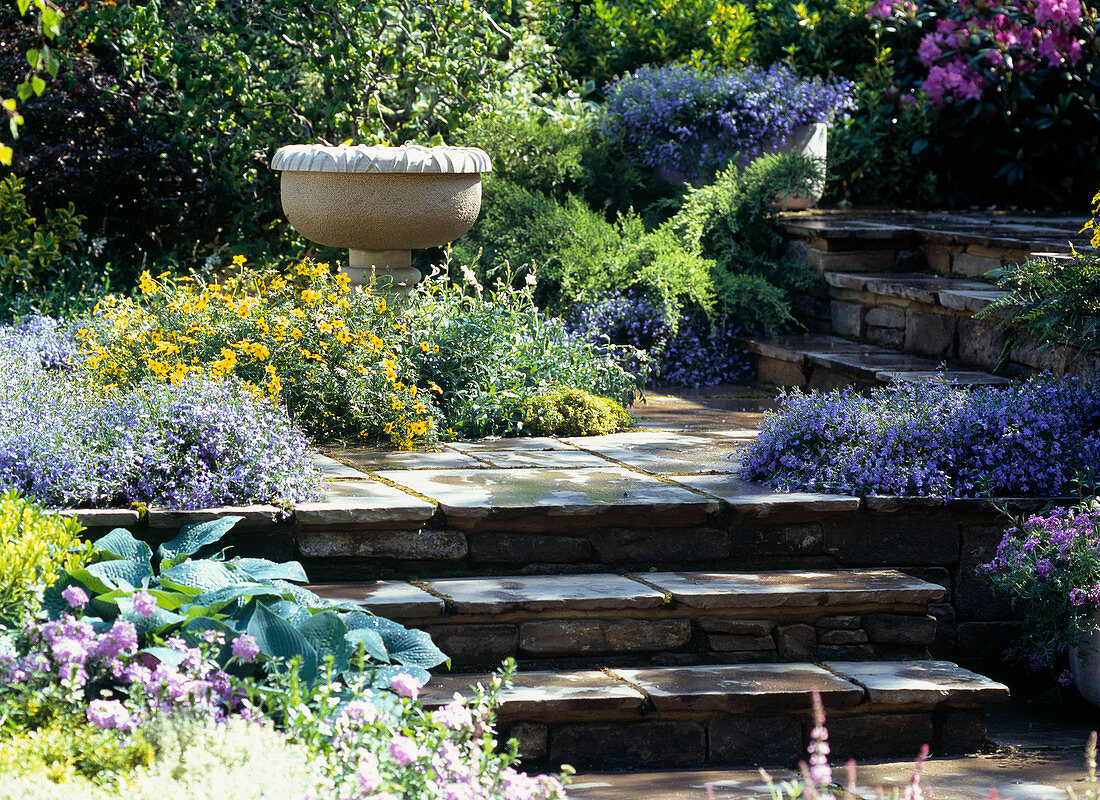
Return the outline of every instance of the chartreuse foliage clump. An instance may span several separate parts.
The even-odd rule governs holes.
[[[69,611],[61,592],[71,586],[80,587],[90,599],[83,618],[94,625],[110,625],[119,620],[134,624],[139,635],[178,636],[199,642],[210,630],[223,635],[227,642],[216,655],[223,667],[233,657],[227,641],[244,633],[256,640],[261,658],[285,663],[296,659],[299,679],[311,684],[330,660],[337,675],[360,671],[357,651],[384,684],[400,671],[427,681],[427,669],[446,660],[427,634],[363,612],[357,604],[327,602],[300,585],[309,579],[298,562],[277,563],[257,558],[226,558],[223,551],[209,557],[195,557],[201,550],[214,548],[240,518],[231,516],[184,527],[178,536],[153,550],[124,529],[116,529],[93,543],[89,564],[61,573],[61,580],[46,593],[46,608],[55,619]],[[135,595],[148,593],[157,601],[155,610],[143,609]],[[158,648],[153,654],[164,658],[165,652]]]
[[[611,434],[624,430],[632,423],[630,416],[620,404],[608,398],[598,397],[573,387],[556,388],[536,395],[528,400],[524,408],[525,426],[536,435],[584,436]]]
[[[66,518],[47,512],[41,507],[22,498],[14,490],[0,494],[0,626],[18,623],[22,617],[37,610],[42,587],[52,585],[64,571],[77,568],[88,555],[80,545],[79,532],[83,529],[75,518]]]

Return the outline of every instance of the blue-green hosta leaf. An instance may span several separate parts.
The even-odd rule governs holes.
[[[335,670],[342,671],[347,667],[348,647],[345,638],[347,627],[334,612],[326,611],[311,616],[295,626],[300,633],[310,642],[317,654],[318,659],[321,664],[330,654],[334,659]]]
[[[391,662],[427,668],[431,668],[447,661],[447,656],[432,643],[430,636],[422,631],[408,629],[392,620],[359,612],[353,612],[344,617],[349,630],[374,630],[380,635]]]
[[[267,655],[287,661],[299,656],[301,663],[300,676],[305,683],[312,683],[317,673],[317,654],[310,642],[294,627],[284,620],[269,611],[263,604],[257,603],[247,625],[246,632],[255,638],[262,652]]]
[[[381,635],[375,630],[364,628],[348,631],[345,636],[349,649],[353,654],[358,652],[358,648],[362,646],[366,655],[379,664],[385,664],[390,662],[390,658]]]
[[[373,670],[373,677],[371,685],[376,688],[384,688],[388,689],[393,679],[400,674],[410,675],[419,681],[422,685],[427,683],[431,676],[425,669],[415,666],[382,666]]]
[[[147,654],[155,658],[161,663],[165,664],[170,667],[179,667],[187,656],[187,654],[175,649],[166,647],[155,646],[143,648],[138,652]]]
[[[242,517],[238,516],[226,516],[212,520],[183,527],[178,535],[158,548],[157,554],[161,561],[161,569],[165,570],[182,562],[205,546],[219,541]]]
[[[308,578],[301,564],[296,561],[279,563],[259,558],[238,558],[229,562],[234,566],[242,570],[256,580],[283,580],[303,583],[308,582]]]
[[[161,573],[160,580],[164,587],[197,596],[203,593],[215,591],[239,583],[238,578],[234,571],[221,562],[200,559],[195,561],[184,561]]]
[[[270,585],[283,591],[284,597],[288,597],[301,605],[317,609],[325,609],[334,606],[332,602],[321,598],[311,591],[305,588],[281,579],[273,579]]]
[[[133,597],[120,597],[117,601],[119,612],[119,618],[132,623],[140,635],[164,631],[169,628],[178,626],[186,620],[184,616],[158,606],[147,616],[143,616],[134,609]]]
[[[96,594],[122,589],[131,592],[143,586],[154,575],[149,561],[121,560],[102,561],[73,571],[72,576],[77,580],[96,590]]]
[[[116,559],[151,562],[153,553],[148,544],[135,538],[128,530],[119,527],[93,542],[96,553],[106,556],[112,556]]]
[[[282,597],[277,589],[253,582],[232,584],[215,590],[203,593],[193,598],[189,598],[190,602],[186,610],[189,614],[194,609],[201,609],[205,612],[212,613],[220,612],[227,606],[243,598],[250,599],[254,597],[271,598],[277,598]]]

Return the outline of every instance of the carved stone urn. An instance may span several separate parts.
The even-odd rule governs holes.
[[[372,275],[377,283],[407,294],[421,277],[411,265],[411,250],[445,245],[467,232],[479,215],[482,194],[481,173],[491,171],[491,160],[483,150],[468,147],[287,145],[276,151],[270,167],[281,172],[281,202],[286,219],[301,235],[318,244],[349,249],[348,275],[353,285],[370,282]]]

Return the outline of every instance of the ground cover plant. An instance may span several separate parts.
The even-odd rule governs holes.
[[[1064,661],[1067,650],[1077,646],[1082,636],[1096,631],[1095,617],[1100,605],[1100,558],[1098,554],[1100,503],[1093,498],[1074,508],[1056,508],[1047,513],[1016,520],[1015,525],[1007,530],[992,559],[980,568],[990,579],[995,589],[1021,611],[1024,619],[1021,635],[1013,640],[1011,653],[1025,662],[1030,670],[1057,669]],[[1072,683],[1074,677],[1066,670],[1062,670],[1058,681],[1064,685]]]
[[[45,568],[22,576],[30,592],[7,608],[14,613],[0,623],[0,798],[180,798],[220,787],[237,797],[327,800],[381,797],[546,800],[565,798],[558,777],[525,775],[515,770],[515,745],[497,753],[492,714],[504,676],[498,676],[468,702],[456,700],[429,714],[416,700],[425,675],[419,665],[437,663],[442,657],[425,636],[356,610],[368,623],[336,634],[334,607],[293,584],[302,577],[298,565],[201,555],[216,548],[233,519],[190,526],[158,549],[154,565],[151,548],[119,530],[74,551],[72,524],[13,496],[0,503],[0,531],[18,530],[9,542],[23,544]],[[301,640],[323,656],[307,664]],[[218,590],[217,574],[232,575],[233,583]],[[255,625],[260,607],[268,615]]]
[[[1012,496],[1055,496],[1070,489],[1077,477],[1100,469],[1100,433],[1094,423],[1100,412],[1100,388],[1071,380],[1037,377],[1013,386],[965,388],[931,383],[892,385],[859,393],[851,389],[820,394],[782,393],[777,411],[768,413],[760,435],[743,455],[742,476],[787,491],[826,491],[850,494],[939,496],[943,497]]]
[[[205,382],[187,378],[171,384],[145,379],[109,393],[72,366],[76,347],[54,319],[36,317],[18,327],[0,328],[0,488],[20,490],[36,500],[57,507],[99,507],[143,503],[185,508],[256,502],[292,502],[320,496],[320,472],[313,466],[309,442],[278,407],[255,397],[236,381]]]

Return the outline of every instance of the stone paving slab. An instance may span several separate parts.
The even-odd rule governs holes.
[[[396,528],[417,527],[426,522],[436,511],[432,504],[380,482],[372,481],[330,482],[327,487],[328,493],[323,501],[299,504],[295,508],[295,522],[301,527],[323,527],[369,525],[375,526],[384,525]]]
[[[476,468],[489,466],[486,462],[452,449],[444,449],[429,451],[394,451],[365,447],[355,447],[332,451],[335,458],[352,465],[359,470],[372,471],[387,469],[469,468]]]
[[[605,436],[572,438],[565,440],[575,446],[638,469],[661,475],[706,471],[723,472],[736,472],[740,470],[740,463],[734,457],[738,442],[744,442],[747,438],[735,439],[736,434],[678,433],[659,431],[633,431]]]
[[[736,512],[752,516],[764,516],[787,510],[799,510],[809,512],[841,512],[858,510],[861,502],[858,497],[817,493],[794,492],[786,493],[773,490],[760,484],[746,481],[731,475],[705,475],[678,475],[673,478],[676,482],[718,498]]]
[[[178,510],[154,506],[149,507],[146,516],[147,526],[152,529],[163,530],[177,530],[184,526],[209,521],[227,516],[239,516],[243,519],[235,525],[236,530],[255,528],[266,528],[289,520],[290,514],[283,509],[269,505],[250,505],[246,506],[223,506],[207,509]]]
[[[833,353],[807,353],[807,359],[812,363],[840,372],[847,373],[866,380],[878,380],[877,376],[884,372],[913,372],[918,371],[935,372],[939,366],[937,361],[923,357],[877,349],[878,350],[847,354]]]
[[[795,711],[809,711],[811,707],[811,691],[817,688],[827,709],[855,706],[864,700],[864,691],[853,683],[813,664],[740,664],[670,668],[637,669],[615,668],[611,672],[643,691],[652,701],[659,712],[672,712],[779,713]]]
[[[474,530],[492,519],[520,519],[531,531],[552,529],[564,518],[597,517],[610,524],[633,513],[683,515],[683,525],[698,524],[707,513],[717,510],[717,502],[646,475],[615,466],[604,468],[554,469],[423,470],[381,472],[379,476],[436,501],[449,521],[457,527]]]
[[[441,616],[446,606],[443,600],[405,581],[372,581],[372,582],[313,584],[307,587],[323,598],[337,602],[353,602],[361,605],[367,610],[380,616],[403,619]]]
[[[516,673],[512,685],[502,690],[499,716],[532,720],[580,714],[640,712],[645,699],[641,693],[627,684],[597,670],[576,671],[536,671]],[[438,707],[451,701],[455,692],[467,698],[473,696],[469,686],[479,683],[487,686],[492,676],[485,674],[456,674],[433,677],[431,682],[421,690],[420,700],[426,708]]]
[[[914,661],[910,662],[826,662],[825,666],[838,675],[864,687],[872,703],[887,705],[905,705],[914,704],[929,705],[943,703],[974,705],[990,701],[1006,701],[1010,695],[1007,687],[990,679],[946,661]]]
[[[596,455],[578,450],[540,450],[520,449],[514,450],[495,449],[491,450],[478,451],[478,457],[494,467],[576,468],[613,466],[609,461]]]
[[[350,466],[329,456],[318,453],[313,456],[313,464],[320,469],[324,480],[369,479],[369,475],[363,471]]]
[[[812,334],[771,337],[767,339],[743,339],[742,344],[751,352],[766,358],[803,364],[810,354],[859,354],[880,349],[865,343],[855,342],[831,335]]]
[[[941,601],[946,591],[941,586],[909,576],[895,570],[837,570],[833,571],[770,571],[757,573],[673,572],[646,573],[643,577],[650,584],[670,593],[675,602],[696,609],[735,608],[818,607],[840,605],[880,604],[885,605],[908,604],[922,605]]]
[[[618,575],[604,574],[584,574],[440,579],[424,582],[431,591],[448,598],[455,614],[501,614],[519,611],[537,612],[552,611],[596,611],[657,608],[665,601],[662,593],[636,581]]]
[[[561,440],[551,437],[521,437],[517,438],[488,438],[475,441],[459,441],[447,443],[447,447],[459,452],[476,454],[498,450],[530,450],[534,451],[549,450],[567,450],[571,448]]]
[[[648,394],[629,409],[637,427],[673,431],[713,431],[717,429],[732,429],[751,435],[762,420],[764,411],[775,409],[775,398],[761,396],[758,391],[749,392],[740,387],[706,387],[697,394],[681,393],[680,389],[663,389]],[[715,393],[706,395],[708,389],[714,389]]]

